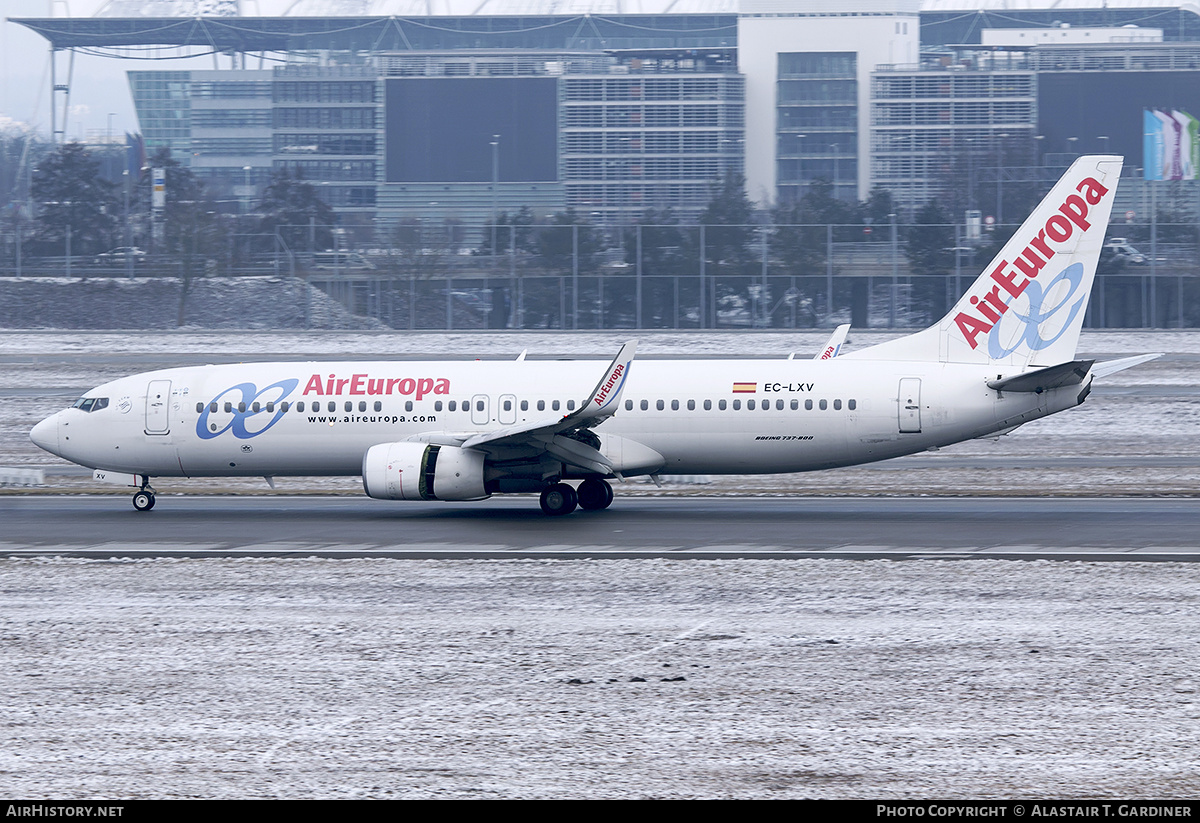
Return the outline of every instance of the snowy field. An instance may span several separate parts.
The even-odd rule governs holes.
[[[105,561],[11,559],[0,561],[0,794],[32,798],[986,798],[1186,798],[1200,796],[1200,633],[1200,564],[973,561],[630,561],[183,560]],[[1169,357],[1111,377],[1082,407],[1024,427],[1013,434],[866,469],[619,489],[619,494],[1200,494],[1199,333],[1085,333],[1080,354],[1109,357],[1164,350]],[[46,468],[53,486],[78,491],[91,484],[27,441],[32,424],[104,379],[167,365],[269,356],[404,357],[426,354],[481,357],[609,355],[625,335],[194,334],[1,333],[0,464]],[[812,356],[825,334],[642,334],[640,355]],[[261,481],[156,483],[165,492],[269,492]],[[357,480],[280,479],[278,491],[361,494]],[[883,334],[851,335],[854,346],[879,341]]]
[[[1200,565],[976,561],[326,561],[300,560],[0,561],[3,637],[0,795],[40,798],[1193,798],[1200,794],[1200,637],[1193,626],[1200,603]]]

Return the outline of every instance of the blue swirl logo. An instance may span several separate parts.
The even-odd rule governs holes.
[[[287,378],[259,390],[254,383],[247,382],[235,385],[223,391],[206,404],[198,419],[196,433],[199,438],[207,440],[215,438],[230,430],[237,439],[253,438],[267,431],[283,417],[285,411],[279,404],[295,390],[299,382],[297,378]],[[216,423],[210,423],[210,415],[215,407],[219,414],[231,414],[231,419],[222,427],[218,428]],[[230,402],[231,412],[221,411],[223,402]],[[272,413],[265,410],[268,403],[276,404]],[[254,403],[259,402],[259,410],[254,410]]]
[[[1077,262],[1070,265],[1043,286],[1037,280],[1029,280],[1022,296],[1028,296],[1028,308],[1023,315],[1019,309],[1011,307],[992,328],[988,336],[989,356],[996,360],[1002,359],[1025,346],[1031,351],[1039,351],[1053,344],[1068,330],[1085,303],[1087,295],[1075,296],[1083,282],[1084,268],[1082,263]],[[1065,309],[1069,311],[1055,334],[1048,339],[1042,337],[1042,328],[1052,318]],[[1016,333],[1003,335],[1014,342],[1007,349],[1001,341],[1001,326],[1011,330],[1012,322],[1006,322],[1009,318],[1023,324]],[[1043,304],[1059,283],[1066,283],[1070,286],[1059,300],[1048,306]]]

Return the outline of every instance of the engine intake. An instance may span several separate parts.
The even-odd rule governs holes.
[[[407,442],[394,442],[372,446],[364,455],[362,476],[366,495],[376,499],[403,500],[473,500],[487,497],[484,481],[485,455],[481,452],[456,447]]]

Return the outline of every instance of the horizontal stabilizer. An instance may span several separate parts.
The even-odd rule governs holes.
[[[1154,353],[1135,356],[1111,361],[1107,361],[1094,365],[1092,370],[1095,377],[1104,377],[1161,357],[1163,353]]]
[[[1077,360],[1005,378],[987,381],[987,386],[998,391],[1043,393],[1043,391],[1082,383],[1091,368],[1094,360]]]

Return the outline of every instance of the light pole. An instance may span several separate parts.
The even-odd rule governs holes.
[[[249,213],[250,193],[250,178],[251,166],[247,165],[243,167],[244,176],[242,196],[242,213],[245,214]]]
[[[129,223],[129,197],[130,175],[127,167],[122,173],[123,179],[123,210],[125,257],[126,266],[126,275],[128,279],[133,279],[133,262],[131,250],[130,221]]]
[[[800,194],[797,198],[798,201],[807,187],[803,175],[803,154],[802,141],[809,136],[806,134],[795,134],[796,144],[797,166],[797,177],[799,185],[798,187]]]
[[[996,176],[997,190],[996,227],[1000,226],[1003,221],[1003,187],[1004,165],[1004,148],[1005,142],[1009,136],[1006,132],[996,136],[1001,141],[997,148],[997,163]]]
[[[829,145],[833,154],[834,168],[833,185],[833,198],[838,199],[838,184],[839,172],[838,163],[839,159],[838,144],[834,143]]]
[[[491,236],[491,250],[494,268],[497,249],[498,196],[498,179],[499,175],[498,154],[500,135],[495,133],[490,143],[492,150],[492,171]]]

